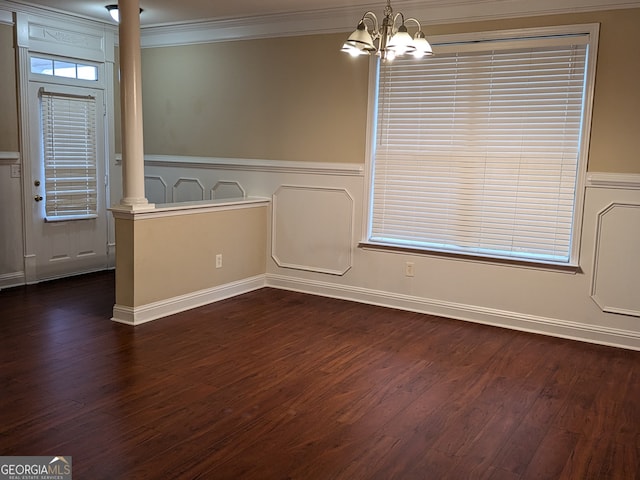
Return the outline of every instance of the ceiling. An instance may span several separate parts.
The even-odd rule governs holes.
[[[277,14],[338,9],[360,6],[364,9],[371,5],[372,1],[360,0],[229,0],[225,1],[215,0],[140,0],[140,5],[143,10],[141,17],[141,26],[183,23],[216,19],[250,17]],[[111,21],[105,6],[109,4],[115,4],[118,0],[36,0],[22,1],[18,0],[17,3],[39,6],[106,22]],[[394,0],[393,5],[402,5],[403,0]],[[384,0],[379,1],[381,11],[384,5]]]
[[[253,17],[259,23],[282,23],[283,19],[305,18],[324,22],[322,30],[327,31],[329,24],[334,32],[338,26],[347,31],[367,9],[381,14],[386,0],[170,0],[138,0],[143,11],[140,17],[142,27],[177,25],[219,20],[228,25],[234,24],[233,19],[246,20]],[[467,20],[465,21],[559,13],[570,13],[617,8],[640,8],[640,0],[425,0],[391,0],[394,11],[407,11],[430,23]],[[40,7],[113,24],[105,5],[118,3],[118,0],[0,0],[5,2]]]

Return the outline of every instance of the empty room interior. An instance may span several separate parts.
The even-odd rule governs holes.
[[[640,473],[640,0],[502,0],[422,1],[288,0],[209,2],[204,0],[44,1],[1,0],[0,9],[0,457],[49,456],[67,459],[76,478],[125,479],[637,479]]]

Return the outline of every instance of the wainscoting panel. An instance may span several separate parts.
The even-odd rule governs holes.
[[[353,199],[346,189],[282,185],[273,195],[272,244],[272,258],[281,267],[340,275],[345,273],[352,267],[352,256],[354,204]]]
[[[180,202],[198,201],[205,200],[205,189],[200,181],[200,180],[192,178],[181,178],[173,185],[173,197],[172,201],[175,203]]]
[[[181,178],[198,178],[208,196],[218,181],[237,182],[249,196],[271,197],[270,226],[265,251],[270,258],[266,263],[266,286],[281,288],[381,305],[452,318],[631,349],[640,351],[640,264],[636,239],[640,238],[640,174],[589,172],[585,194],[584,220],[580,234],[580,271],[574,273],[518,266],[509,266],[402,252],[377,251],[355,247],[363,236],[366,201],[366,181],[362,165],[351,165],[259,160],[153,156],[146,159],[145,172],[162,178],[171,187]],[[141,311],[131,312],[131,321],[145,321],[151,316],[146,304]],[[415,263],[415,277],[406,277],[406,262]],[[162,312],[171,310],[162,305]]]
[[[591,285],[591,296],[604,312],[624,314],[640,317],[640,204],[613,203],[598,213],[593,275]]]
[[[211,190],[211,199],[246,198],[246,193],[244,189],[238,182],[234,181],[218,181]]]
[[[162,177],[158,176],[145,175],[145,195],[149,202],[157,205],[167,203],[170,201],[167,195],[168,192],[166,183]]]

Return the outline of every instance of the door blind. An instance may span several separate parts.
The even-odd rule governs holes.
[[[45,186],[45,205],[46,219],[50,221],[89,218],[97,216],[97,170],[96,119],[96,99],[92,97],[83,97],[52,93],[41,91],[41,111]]]
[[[585,85],[587,38],[556,39],[557,45],[549,45],[549,40],[522,48],[511,44],[481,48],[474,42],[466,52],[463,45],[423,60],[397,58],[380,66],[372,190],[373,194],[369,241],[378,243],[458,253],[559,263],[570,262]]]

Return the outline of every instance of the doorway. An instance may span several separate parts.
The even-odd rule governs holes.
[[[28,86],[30,173],[29,186],[32,194],[24,196],[31,201],[25,208],[25,222],[29,223],[32,249],[31,264],[35,271],[35,281],[79,274],[108,268],[107,235],[105,137],[104,119],[105,115],[104,93],[101,89],[34,81],[30,81]]]

